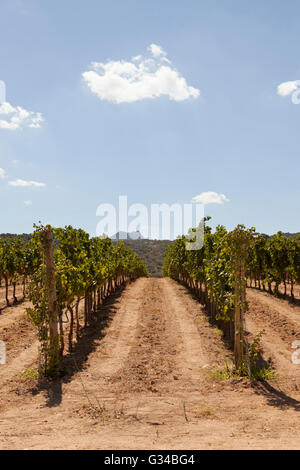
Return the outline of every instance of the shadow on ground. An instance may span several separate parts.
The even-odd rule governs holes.
[[[284,300],[290,304],[290,305],[296,307],[294,306],[300,307],[300,299],[296,298],[297,297],[292,298],[292,296],[287,293],[286,295],[280,292],[279,291],[278,296],[272,294],[267,290],[260,289],[257,287],[252,286],[252,287],[247,286],[248,290],[249,289],[263,293],[267,293],[268,294],[275,299],[280,299]]]
[[[255,393],[259,395],[263,395],[267,400],[267,405],[275,407],[282,409],[280,410],[293,409],[296,411],[300,411],[300,402],[297,400],[289,396],[282,391],[277,389],[273,386],[272,386],[270,382],[264,381],[254,382],[252,386]]]
[[[266,399],[268,405],[279,408],[283,410],[288,409],[293,409],[296,411],[300,411],[300,401],[297,400],[291,397],[278,388],[276,388],[276,383],[274,383],[274,387],[270,382],[264,381],[253,381],[251,385],[255,393],[259,395],[263,395]],[[182,289],[185,295],[191,297],[195,300],[200,303],[205,314],[209,322],[212,327],[220,326],[220,323],[213,318],[210,314],[207,308],[201,303],[199,298],[194,293],[190,291],[182,284],[181,285]],[[260,368],[268,368],[273,366],[270,361],[266,361],[260,352],[258,360],[258,364]],[[229,340],[223,336],[223,343],[227,349],[232,349],[232,348]],[[249,333],[250,332],[245,332],[246,339]],[[293,305],[297,304],[298,300],[295,301]]]

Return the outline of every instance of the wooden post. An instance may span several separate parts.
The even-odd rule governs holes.
[[[246,354],[248,374],[251,379],[251,372],[248,343],[244,338],[245,320],[245,314],[247,309],[246,296],[246,287],[247,285],[245,273],[245,268],[247,256],[247,249],[251,239],[252,233],[251,229],[246,231],[243,226],[238,226],[233,232],[232,246],[234,254],[234,277],[235,299],[235,316],[234,345],[235,365],[236,369],[240,369],[243,363],[244,357],[244,352]]]
[[[242,318],[243,292],[242,279],[243,261],[240,257],[236,257],[235,290],[235,326],[234,345],[235,363],[236,369],[239,369],[241,366],[243,358],[243,342],[244,344],[243,335],[243,323]]]
[[[235,294],[234,317],[234,346],[235,366],[237,370],[241,368],[243,362],[244,350],[244,315],[246,308],[246,289],[245,266],[247,253],[247,249],[246,243],[248,235],[243,226],[238,226],[232,233],[232,237],[231,242],[234,255],[233,263],[234,275],[234,290]]]
[[[46,286],[48,297],[48,314],[49,336],[49,351],[47,352],[48,358],[46,365],[47,370],[45,371],[47,375],[58,375],[60,363],[60,349],[58,329],[58,316],[56,298],[56,281],[55,274],[54,251],[54,246],[53,233],[50,226],[47,226],[45,232],[44,252],[46,268]]]

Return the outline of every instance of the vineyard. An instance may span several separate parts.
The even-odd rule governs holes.
[[[60,376],[60,359],[63,355],[65,349],[63,316],[67,317],[69,325],[68,340],[68,350],[72,351],[74,333],[78,341],[80,334],[79,303],[84,299],[84,327],[89,326],[104,300],[117,290],[141,276],[148,276],[147,269],[137,255],[120,242],[115,245],[108,239],[90,239],[88,234],[81,230],[74,229],[70,226],[63,229],[53,229],[49,226],[37,228],[32,239],[27,244],[23,244],[21,237],[2,241],[0,248],[0,272],[5,281],[5,290],[6,306],[11,305],[8,296],[8,280],[10,279],[13,286],[13,304],[18,302],[15,293],[16,281],[22,276],[24,285],[23,294],[24,301],[26,280],[30,278],[28,289],[28,297],[34,307],[27,309],[27,313],[38,330],[38,335],[40,342],[40,352],[39,365],[40,375]],[[56,247],[54,243],[55,235]]]
[[[224,226],[218,226],[214,234],[207,224],[204,229],[204,244],[200,250],[187,250],[186,245],[189,239],[184,236],[168,247],[166,254],[162,273],[182,283],[192,291],[206,307],[209,314],[222,330],[235,349],[237,370],[243,368],[243,360],[246,352],[248,363],[248,375],[252,376],[249,366],[250,361],[247,341],[244,341],[243,332],[245,325],[245,314],[248,308],[246,297],[246,289],[247,283],[279,297],[279,287],[282,283],[284,287],[282,297],[287,299],[289,284],[291,301],[295,303],[294,285],[300,282],[300,240],[286,238],[280,232],[275,236],[267,239],[263,236],[255,233],[255,229],[246,230],[244,226],[239,226],[229,233]]]
[[[109,238],[92,238],[81,229],[38,226],[28,240],[18,237],[0,239],[0,340],[5,342],[7,363],[0,366],[1,399],[0,406],[0,448],[211,448],[279,448],[298,447],[300,399],[300,369],[297,352],[291,345],[300,338],[300,241],[282,234],[266,237],[240,225],[230,232],[220,225],[213,231],[205,221],[203,248],[196,250],[187,250],[188,238],[183,236],[168,246],[163,265],[163,278],[151,278],[141,258],[122,242],[113,243]]]

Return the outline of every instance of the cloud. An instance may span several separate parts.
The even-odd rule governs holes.
[[[159,46],[155,44],[151,44],[148,48],[148,49],[152,54],[154,57],[165,56],[166,56],[166,54],[164,50]]]
[[[298,80],[294,81],[290,81],[281,83],[277,88],[277,94],[280,96],[285,97],[290,95],[297,90],[300,85],[300,81]]]
[[[26,110],[20,106],[14,107],[8,102],[3,102],[0,106],[0,129],[15,130],[27,127],[32,128],[40,128],[44,119],[41,113],[37,113]],[[5,119],[1,118],[5,116]]]
[[[222,204],[225,202],[229,202],[229,199],[223,194],[219,194],[215,192],[209,191],[207,192],[203,192],[192,199],[193,202],[200,203],[204,205],[215,203],[216,204]]]
[[[83,79],[87,84],[90,89],[99,99],[109,101],[115,103],[130,103],[145,99],[153,99],[163,95],[168,96],[170,100],[179,101],[184,101],[191,97],[195,99],[199,97],[200,93],[198,89],[188,85],[186,81],[172,65],[162,48],[155,44],[151,44],[148,49],[151,53],[152,57],[148,58],[141,56],[135,56],[129,61],[124,60],[116,61],[107,61],[106,63],[96,62],[92,63],[90,71],[87,71],[82,74]]]
[[[11,186],[16,187],[44,187],[47,185],[44,183],[32,181],[27,181],[20,179],[18,179],[14,181],[10,181],[8,184]]]
[[[5,170],[1,168],[0,169],[0,178],[4,178],[5,176]]]
[[[33,205],[32,204],[32,201],[30,200],[25,200],[23,201],[24,205],[29,206]]]

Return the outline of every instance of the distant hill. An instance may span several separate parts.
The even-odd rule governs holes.
[[[138,240],[124,240],[124,243],[135,252],[139,255],[146,265],[151,276],[156,277],[162,277],[162,269],[163,261],[166,249],[168,245],[173,242],[166,240],[156,240],[140,239]]]
[[[283,233],[282,231],[282,235],[286,237],[287,238],[300,238],[300,232],[296,233]],[[273,236],[272,234],[271,236],[267,234],[262,233],[261,235],[262,235],[267,238],[271,238],[269,237]],[[277,234],[273,234],[275,235]]]
[[[283,237],[284,236],[288,238],[299,238],[300,236],[300,232],[296,233],[283,233]]]
[[[172,242],[168,240],[151,240],[143,238],[143,237],[139,231],[129,233],[125,232],[119,232],[110,239],[113,241],[118,241],[123,240],[125,244],[135,252],[144,262],[147,267],[149,272],[151,276],[156,277],[162,277],[162,268],[164,256],[167,246]]]
[[[144,238],[140,232],[140,231],[131,232],[127,232],[119,231],[114,235],[111,237],[110,237],[112,241],[118,240],[116,241],[125,240],[139,240],[144,239]]]
[[[31,239],[32,235],[30,234],[24,234],[24,233],[20,235],[7,233],[2,233],[4,234],[0,234],[0,238],[4,239],[13,238],[19,236],[21,236],[25,242],[29,241]]]

